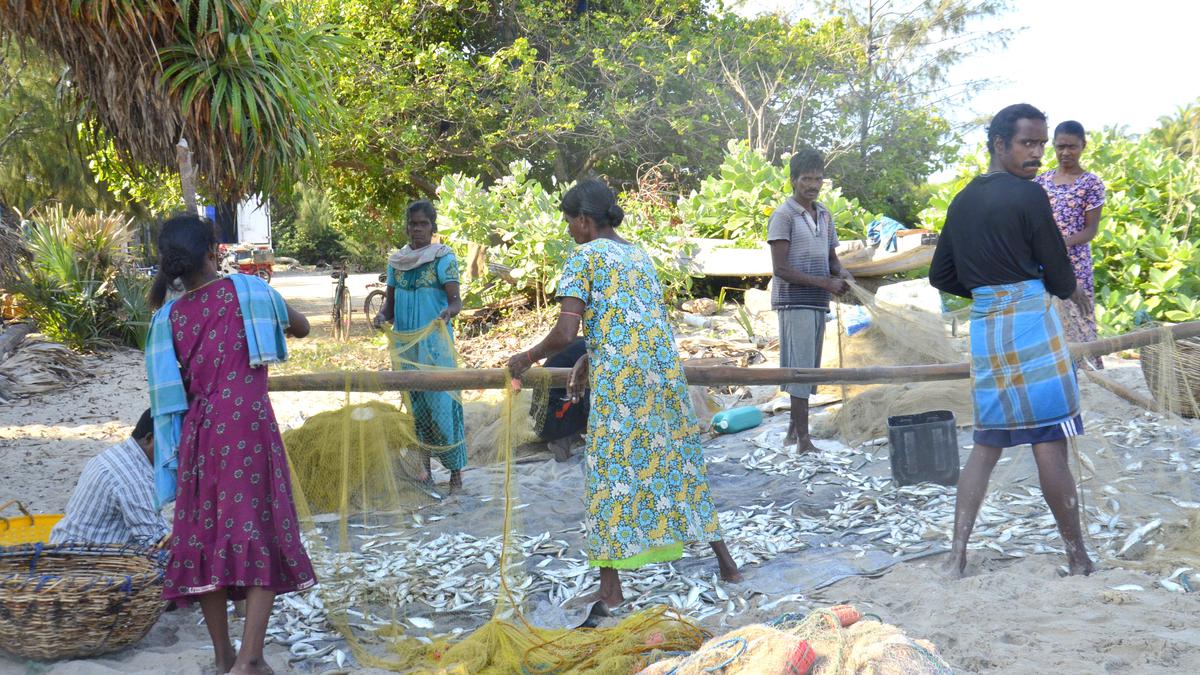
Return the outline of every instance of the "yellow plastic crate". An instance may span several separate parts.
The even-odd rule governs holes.
[[[19,501],[14,499],[0,505],[0,513],[11,506],[15,505],[22,515],[10,517],[0,517],[0,546],[11,546],[23,544],[42,543],[48,543],[52,528],[62,518],[64,514],[44,514],[32,515]]]

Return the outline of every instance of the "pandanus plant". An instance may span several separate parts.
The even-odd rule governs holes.
[[[329,124],[336,107],[326,66],[344,41],[329,25],[314,25],[304,19],[296,2],[272,0],[0,0],[0,30],[31,41],[62,60],[82,101],[125,159],[144,164],[181,167],[185,199],[194,210],[194,187],[190,187],[192,161],[200,183],[218,200],[233,200],[289,183],[313,160],[318,133]]]

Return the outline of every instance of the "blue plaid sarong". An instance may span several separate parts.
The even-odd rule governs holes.
[[[1011,284],[979,287],[972,290],[973,300],[970,325],[971,360],[976,430],[1007,430],[1030,429],[1059,424],[1072,420],[1080,411],[1078,386],[1063,327],[1042,282],[1038,279]]]
[[[178,452],[183,418],[188,408],[187,396],[174,347],[170,316],[174,300],[163,305],[152,317],[145,349],[151,412],[154,422],[155,459],[154,472],[157,499],[159,507],[175,499],[177,486]],[[250,366],[255,367],[286,361],[287,357],[285,331],[289,324],[286,305],[279,293],[257,276],[235,274],[228,277],[233,283],[244,322]]]

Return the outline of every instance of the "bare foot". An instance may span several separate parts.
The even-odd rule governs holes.
[[[229,672],[232,675],[273,675],[274,671],[264,660],[260,658],[245,663],[235,664]]]
[[[568,439],[556,439],[548,442],[547,446],[554,456],[556,461],[560,462],[564,462],[570,459],[571,455]]]
[[[959,552],[952,551],[949,557],[942,568],[942,572],[948,577],[952,579],[960,579],[965,575],[966,559],[966,555],[965,551]]]
[[[798,454],[803,454],[817,452],[818,448],[813,443],[810,436],[808,434],[801,436],[795,441],[797,448],[796,450]]]
[[[1094,563],[1091,561],[1090,557],[1085,554],[1081,557],[1069,557],[1068,566],[1068,571],[1069,575],[1082,575],[1087,576],[1091,574],[1095,569]]]
[[[721,580],[730,583],[739,583],[744,580],[744,576],[738,568],[728,569],[724,567],[720,567],[720,576]]]
[[[218,651],[215,655],[215,662],[216,672],[222,675],[231,671],[235,664],[236,660],[236,653],[232,645],[233,644],[229,644],[226,649]]]
[[[615,594],[609,595],[605,595],[598,591],[582,596],[577,597],[574,602],[582,605],[586,605],[595,602],[602,602],[608,609],[616,608],[624,602],[624,597],[622,592],[618,589]]]
[[[461,471],[452,471],[449,483],[449,493],[453,494],[462,491],[463,484],[462,481]]]

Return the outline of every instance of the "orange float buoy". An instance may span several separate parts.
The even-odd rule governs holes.
[[[851,605],[844,604],[831,607],[830,609],[838,619],[843,628],[848,627],[859,621],[862,617],[861,613]]]
[[[800,640],[796,645],[791,654],[782,675],[806,675],[810,670],[814,664],[816,659],[816,653],[806,640]]]

